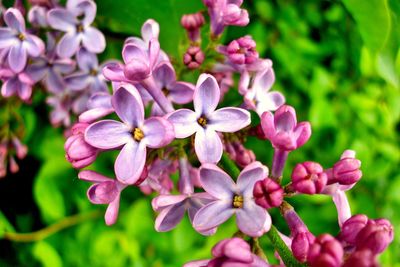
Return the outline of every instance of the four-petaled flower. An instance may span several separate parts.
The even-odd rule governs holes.
[[[201,163],[217,163],[221,158],[223,151],[222,142],[217,132],[235,132],[249,125],[250,123],[250,113],[244,109],[232,107],[223,108],[216,110],[220,97],[220,90],[217,82],[213,76],[208,74],[202,74],[199,78],[195,89],[193,103],[194,101],[194,111],[187,109],[180,109],[167,115],[168,120],[173,123],[175,130],[176,138],[185,138],[195,133],[195,151]]]
[[[115,172],[118,180],[126,184],[133,184],[138,180],[143,170],[146,159],[146,147],[153,148],[159,148],[166,145],[171,142],[174,137],[174,130],[172,124],[160,117],[154,117],[144,120],[144,109],[142,101],[138,92],[133,85],[123,84],[115,93],[112,99],[112,104],[116,113],[123,122],[112,120],[104,120],[91,124],[87,129],[85,133],[85,138],[86,142],[95,147],[103,149],[118,149],[123,147],[115,162]]]
[[[245,234],[255,237],[259,236],[268,231],[271,225],[271,220],[270,216],[265,209],[255,203],[253,195],[253,187],[256,182],[265,178],[268,176],[268,169],[259,162],[253,162],[241,171],[236,184],[233,182],[231,177],[214,164],[203,164],[200,169],[200,178],[201,184],[205,191],[216,199],[199,210],[195,216],[193,221],[193,225],[196,230],[200,232],[215,228],[230,218],[234,214],[236,214],[236,221],[239,229]]]

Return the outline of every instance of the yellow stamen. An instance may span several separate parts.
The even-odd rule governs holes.
[[[235,195],[233,199],[233,207],[236,208],[242,208],[243,206],[243,196],[237,195]]]
[[[24,34],[23,33],[19,33],[18,38],[22,41],[24,41],[26,38]]]
[[[134,139],[139,142],[140,141],[144,138],[144,134],[142,130],[138,128],[135,128],[132,133]]]
[[[207,123],[207,119],[203,117],[201,117],[196,121],[203,127],[205,127]]]

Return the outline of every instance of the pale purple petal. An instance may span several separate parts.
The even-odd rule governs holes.
[[[202,231],[209,230],[218,226],[223,223],[227,220],[233,215],[235,211],[232,207],[231,201],[222,200],[218,200],[210,203],[205,206],[198,211],[194,218],[193,223],[193,227],[198,231]]]
[[[115,93],[112,98],[112,104],[117,114],[121,120],[132,127],[138,127],[142,126],[144,119],[144,110],[143,103],[139,94],[136,88],[132,85],[127,84],[123,84]]]
[[[109,204],[105,214],[105,221],[107,225],[111,225],[115,223],[118,217],[119,209],[120,195],[118,194],[116,198]]]
[[[108,63],[102,70],[102,72],[105,78],[111,81],[118,82],[122,82],[127,80],[125,77],[122,64],[117,63]]]
[[[200,168],[200,181],[202,186],[207,193],[214,197],[218,199],[226,199],[232,202],[232,199],[237,187],[230,176],[214,164],[203,164]]]
[[[244,201],[242,208],[236,210],[236,216],[237,216],[236,220],[238,227],[242,232],[250,236],[255,237],[259,236],[262,234],[264,226],[267,220],[269,220],[269,225],[271,220],[269,215],[265,209],[255,204],[254,201]]]
[[[275,76],[274,72],[272,68],[267,68],[267,69],[261,72],[257,73],[254,79],[253,84],[253,88],[255,88],[257,90],[265,91],[269,91],[273,84],[275,80]]]
[[[9,97],[15,94],[19,87],[20,87],[20,83],[17,78],[18,77],[14,77],[10,79],[3,83],[1,90],[1,93],[3,97]]]
[[[274,111],[276,110],[285,103],[285,97],[279,92],[269,92],[261,95],[257,95],[258,99],[257,111],[260,116],[263,112],[268,111]]]
[[[230,107],[226,107],[217,110],[213,112],[208,116],[208,120],[207,125],[216,131],[221,132],[235,132],[248,126],[251,122],[250,118],[250,114],[247,110],[239,108]]]
[[[112,108],[104,108],[98,107],[100,108],[93,108],[88,110],[84,112],[79,115],[79,121],[82,122],[90,123],[100,118],[108,115],[114,112],[114,109]]]
[[[91,145],[98,148],[105,149],[110,149],[117,148],[123,145],[132,140],[130,129],[128,126],[120,122],[112,120],[103,120],[90,125],[85,132],[85,141]]]
[[[337,210],[338,216],[338,221],[340,228],[343,224],[343,223],[351,217],[351,211],[349,203],[347,198],[345,192],[341,190],[337,190],[333,195],[332,193],[332,198]]]
[[[185,202],[183,201],[171,206],[164,208],[157,217],[156,221],[155,222],[155,229],[160,232],[165,232],[170,230],[176,227],[176,226],[182,219],[185,213]]]
[[[308,141],[311,136],[311,132],[312,132],[310,123],[308,122],[302,122],[298,123],[294,130],[294,134],[296,138],[297,147],[299,147],[303,145]]]
[[[116,197],[119,193],[119,191],[116,185],[116,181],[107,181],[99,183],[98,183],[91,186],[88,190],[87,194],[90,201],[94,204],[108,204],[112,202]]]
[[[140,177],[142,173],[145,164],[146,158],[146,146],[142,143],[138,143],[132,140],[124,146],[116,159],[114,169],[118,180],[123,183],[128,184],[134,184]]]
[[[78,22],[74,15],[72,13],[65,9],[59,8],[55,8],[50,10],[47,14],[47,18],[48,22],[52,28],[62,31],[66,32],[69,31],[75,32],[76,24],[77,26]]]
[[[241,73],[241,77],[240,78],[238,88],[239,86],[239,92],[241,95],[245,95],[248,91],[250,82],[250,76],[248,72],[246,71],[245,71]]]
[[[113,181],[113,180],[109,178],[94,171],[88,170],[82,170],[84,171],[80,171],[78,175],[78,178],[85,181],[94,182],[98,183],[108,181]]]
[[[48,69],[47,67],[47,63],[44,59],[40,58],[33,62],[33,63],[28,65],[26,72],[31,77],[34,82],[37,82],[43,79],[47,73]]]
[[[177,203],[181,202],[187,198],[187,196],[185,195],[159,195],[159,196],[153,199],[152,201],[152,205],[153,209],[157,211],[168,206],[177,204]]]
[[[143,50],[147,50],[148,48],[148,44],[147,40],[145,43],[141,38],[137,37],[129,37],[125,40],[124,45],[131,44],[132,44],[142,49]]]
[[[217,163],[221,159],[223,151],[222,141],[216,132],[212,129],[205,129],[201,128],[196,132],[195,139],[195,148],[196,154],[199,159],[200,163]]]
[[[22,71],[25,67],[27,62],[27,52],[22,43],[19,43],[19,44],[12,47],[11,48],[8,55],[8,62],[10,67],[13,71],[17,73]]]
[[[20,83],[20,85],[17,90],[19,96],[22,100],[27,101],[31,97],[32,93],[32,86],[29,84],[24,83]]]
[[[148,61],[147,56],[145,52],[145,50],[140,47],[130,43],[129,43],[125,45],[124,45],[122,53],[123,59],[125,63],[128,63],[134,60],[142,62],[146,62]]]
[[[59,42],[57,46],[57,54],[61,57],[65,58],[69,58],[73,56],[77,51],[78,50],[81,39],[80,35],[73,32],[66,32]]]
[[[87,73],[79,72],[77,73],[75,73],[66,77],[65,76],[65,81],[69,88],[73,90],[80,90],[85,89],[88,85],[90,81],[90,77]]]
[[[45,46],[42,40],[38,37],[34,35],[28,35],[27,34],[26,39],[23,43],[23,44],[27,51],[30,56],[35,57],[39,56],[44,50],[45,48]]]
[[[172,102],[179,104],[186,104],[192,101],[193,99],[194,90],[195,86],[193,84],[185,82],[175,82],[168,88],[169,90],[169,98],[171,98]]]
[[[148,147],[153,148],[159,148],[164,146],[170,143],[174,139],[175,135],[173,125],[167,120],[163,118],[159,117],[153,117],[146,120],[143,125],[142,130],[144,134],[144,138],[142,140]]]
[[[14,8],[10,8],[4,13],[4,17],[3,18],[6,24],[12,29],[21,33],[25,32],[25,21],[21,13],[18,9]]]
[[[92,53],[85,49],[82,48],[78,50],[77,57],[77,62],[80,69],[86,72],[90,72],[91,70],[99,68],[98,67],[98,61],[97,56],[93,53]]]
[[[67,58],[60,58],[53,62],[53,67],[54,71],[61,73],[66,74],[70,73],[75,70],[75,65],[76,65],[74,60]]]
[[[90,98],[87,103],[87,107],[90,109],[97,108],[112,108],[111,100],[112,96],[107,92],[98,92],[93,94],[92,94]]]
[[[200,126],[197,122],[197,117],[196,113],[191,110],[187,109],[180,109],[176,111],[171,113],[172,114],[167,115],[167,119],[174,125],[175,135],[178,138],[185,138],[193,134],[198,130]]]
[[[176,81],[175,71],[170,62],[166,61],[157,65],[153,72],[153,76],[161,90],[165,87],[167,87]]]
[[[141,29],[141,34],[143,39],[147,44],[152,38],[158,39],[159,33],[159,24],[155,21],[152,19],[148,19],[143,25]]]
[[[88,26],[93,23],[94,20],[96,15],[96,9],[97,9],[96,5],[94,1],[81,1],[76,7],[77,11],[80,13],[78,13],[79,15],[82,11],[84,12],[83,16],[82,23],[84,26]]]
[[[15,35],[10,29],[6,28],[0,28],[0,49],[7,48],[8,48],[18,42],[18,40],[15,36]]]
[[[87,27],[89,28],[85,29],[84,33],[82,36],[82,43],[85,48],[89,51],[95,53],[100,53],[104,51],[106,44],[104,35],[97,29],[92,27]]]
[[[210,261],[211,260],[199,260],[195,261],[192,261],[187,263],[182,266],[184,267],[206,267]]]
[[[49,91],[54,93],[63,91],[65,88],[65,84],[63,79],[61,75],[57,73],[52,69],[49,69],[46,76],[45,83]]]
[[[198,116],[204,115],[208,115],[213,112],[216,108],[218,104],[220,97],[220,90],[217,82],[213,76],[208,74],[201,74],[197,82],[193,100],[194,104],[194,108]]]
[[[268,177],[268,168],[257,161],[250,164],[245,167],[241,172],[237,180],[237,187],[238,187],[241,194],[245,197],[253,197],[253,192],[254,184],[258,181]]]
[[[149,57],[150,68],[153,68],[157,62],[159,58],[160,52],[160,44],[157,39],[151,39],[149,43],[149,53],[148,57]]]

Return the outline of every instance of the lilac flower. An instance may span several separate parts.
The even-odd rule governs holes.
[[[11,70],[7,69],[0,69],[0,78],[3,82],[1,89],[1,93],[3,97],[7,98],[13,96],[11,95],[16,95],[24,101],[28,101],[30,99],[32,92],[32,87],[34,82],[30,76],[25,72],[15,73]]]
[[[219,87],[214,77],[208,74],[201,74],[198,80],[194,94],[194,111],[187,109],[181,109],[172,113],[167,116],[168,120],[174,124],[175,132],[177,138],[185,138],[195,133],[195,151],[201,163],[217,163],[221,158],[223,150],[222,141],[216,132],[235,132],[249,125],[250,123],[250,115],[248,111],[238,108],[228,107],[215,110],[218,104],[220,97],[220,92]]]
[[[249,23],[249,19],[248,12],[244,9],[240,9],[240,5],[242,4],[243,0],[202,0],[207,7],[210,18],[211,24],[211,31],[214,36],[217,36],[221,34],[226,26],[230,25],[241,26],[245,26]]]
[[[62,92],[65,88],[65,83],[62,75],[70,73],[75,69],[75,62],[69,58],[59,59],[52,57],[43,57],[45,56],[35,58],[32,63],[27,66],[27,72],[32,78],[36,82],[43,80],[45,86],[49,92],[54,93],[58,93]]]
[[[96,172],[88,170],[84,170],[79,173],[78,178],[83,180],[95,183],[88,189],[87,194],[89,200],[94,204],[109,204],[105,214],[105,221],[107,225],[111,225],[115,223],[118,217],[119,209],[119,204],[121,191],[127,187],[128,185],[122,183],[117,180],[106,177]]]
[[[133,184],[138,180],[143,170],[146,159],[146,147],[155,148],[159,148],[168,144],[174,137],[174,133],[173,126],[166,120],[160,117],[153,117],[144,121],[144,109],[142,101],[138,92],[134,86],[125,85],[117,90],[112,99],[112,104],[118,116],[123,122],[112,120],[104,120],[91,124],[87,129],[85,133],[85,138],[86,142],[95,147],[102,149],[114,149],[123,147],[115,162],[115,172],[118,180],[127,184]]]
[[[285,99],[283,95],[279,92],[269,92],[274,82],[275,78],[274,72],[272,68],[268,68],[263,71],[257,72],[252,83],[252,87],[245,93],[244,100],[248,107],[254,110],[261,116],[264,112],[269,111],[274,111],[276,110],[285,103]]]
[[[226,266],[259,267],[269,267],[270,265],[252,252],[249,244],[242,239],[236,237],[234,238],[224,239],[216,244],[212,249],[213,259],[209,260],[203,260],[186,263],[183,267],[222,267]]]
[[[178,164],[176,160],[166,159],[162,159],[158,158],[152,162],[148,167],[148,175],[145,181],[140,185],[140,189],[146,194],[150,194],[151,192],[155,191],[161,194],[169,194],[173,188],[174,184],[170,177],[171,174],[175,173],[178,167]]]
[[[266,210],[255,203],[253,196],[253,187],[256,182],[265,178],[268,174],[268,169],[259,162],[254,162],[243,169],[238,178],[236,185],[230,176],[213,164],[203,164],[200,170],[200,180],[204,190],[216,199],[205,206],[198,211],[194,218],[193,225],[196,230],[201,232],[215,228],[227,220],[236,213],[236,220],[239,230],[250,236],[256,237],[261,235],[271,227],[271,219]]]
[[[77,61],[80,71],[77,72],[70,75],[65,78],[65,81],[69,88],[73,90],[82,90],[89,87],[90,92],[97,92],[102,91],[107,92],[108,90],[107,84],[105,79],[101,71],[102,70],[102,66],[98,64],[98,60],[96,55],[83,48],[80,48],[77,54]]]
[[[4,49],[4,51],[8,54],[7,58],[9,66],[13,71],[17,73],[22,71],[25,67],[27,63],[28,55],[35,57],[39,56],[44,50],[44,44],[42,40],[36,36],[28,33],[25,27],[25,21],[20,11],[14,8],[9,8],[4,15],[4,21],[8,27],[6,28],[4,27],[0,28],[0,49]]]
[[[90,0],[74,1],[76,0],[68,0],[67,4],[67,8],[54,8],[49,11],[47,15],[47,19],[50,26],[65,33],[57,45],[57,54],[61,57],[71,57],[77,52],[79,47],[81,44],[89,51],[93,53],[101,53],[105,48],[105,39],[103,34],[97,29],[90,26],[94,20],[96,12],[96,4]]]
[[[48,8],[38,5],[36,5],[31,7],[28,13],[28,20],[33,26],[40,27],[47,27],[48,25],[47,20],[47,16]]]
[[[112,96],[110,93],[106,92],[94,92],[90,97],[87,102],[87,110],[79,115],[79,121],[82,122],[91,123],[100,118],[110,114],[114,112],[114,109],[111,102]]]
[[[46,103],[54,109],[50,112],[50,121],[53,126],[56,127],[63,125],[66,127],[69,127],[71,123],[71,117],[70,115],[74,102],[69,92],[62,92],[51,96],[46,99]]]

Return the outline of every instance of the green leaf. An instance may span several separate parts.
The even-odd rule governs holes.
[[[46,267],[61,267],[63,266],[61,257],[60,256],[58,252],[48,243],[44,241],[40,241],[42,242],[35,243],[33,247],[33,254],[36,259],[41,263],[41,266]]]
[[[373,51],[379,51],[385,44],[388,38],[390,33],[391,26],[390,9],[389,11],[387,0],[371,0],[367,1],[363,0],[343,0],[345,7],[349,10],[356,22],[361,36],[367,47]]]

